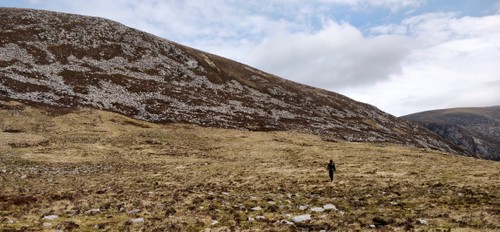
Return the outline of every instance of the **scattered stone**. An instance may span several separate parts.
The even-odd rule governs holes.
[[[310,211],[317,212],[322,212],[325,210],[323,208],[319,207],[314,207],[310,209]]]
[[[216,220],[212,220],[211,223],[211,225],[215,225],[219,222]]]
[[[48,228],[52,227],[52,223],[46,222],[44,222],[43,225],[44,228]]]
[[[27,175],[23,175],[19,178],[24,179],[28,178],[27,177]]]
[[[424,219],[417,219],[416,223],[420,225],[427,225],[428,223],[428,221]]]
[[[133,219],[131,219],[129,220],[133,223],[144,223],[144,218],[137,218]]]
[[[257,200],[257,197],[253,196],[251,196],[250,199],[253,200]]]
[[[327,204],[323,206],[323,209],[328,210],[338,211],[338,210],[335,205],[331,204]]]
[[[460,197],[464,197],[464,194],[459,192],[458,195]]]
[[[259,215],[254,218],[257,220],[264,220],[265,218],[265,216]]]
[[[43,217],[42,220],[50,220],[51,221],[56,219],[57,217],[58,219],[58,215],[47,215]]]
[[[255,219],[254,218],[249,216],[247,220],[251,222],[255,221]]]
[[[371,228],[375,228],[377,227],[373,224],[370,224],[369,227]]]
[[[131,210],[126,213],[130,214],[136,214],[141,212],[141,210],[139,209],[133,209],[135,210]]]
[[[292,198],[292,194],[288,193],[286,194],[288,198]]]
[[[222,195],[224,195],[228,196],[230,194],[227,192],[221,192]]]
[[[394,201],[393,201],[391,202],[390,203],[390,204],[395,206],[399,204],[398,203]]]
[[[262,210],[263,209],[259,206],[257,206],[252,208],[251,209],[251,210],[256,211]]]
[[[0,172],[5,173],[8,171],[4,169],[3,168]]]
[[[91,209],[86,211],[83,213],[86,215],[95,215],[101,213],[100,209]]]
[[[371,194],[367,194],[366,196],[365,194],[365,198],[369,198],[373,196]]]
[[[12,224],[15,222],[13,220],[9,218],[9,220],[8,218],[6,222],[8,223],[6,224]]]
[[[98,190],[97,189],[96,194],[103,194],[108,190],[105,188],[102,189]]]
[[[309,214],[306,214],[302,215],[296,216],[292,218],[292,221],[296,223],[299,222],[307,221],[311,220],[311,215]]]
[[[267,203],[270,205],[274,205],[277,204],[273,201],[268,201]]]
[[[286,220],[280,220],[282,221],[278,221],[282,224],[294,225],[294,223]]]
[[[309,207],[307,206],[299,206],[299,210],[303,210],[302,211],[307,209]]]

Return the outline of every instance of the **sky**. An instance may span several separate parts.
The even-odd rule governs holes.
[[[16,7],[40,9],[104,17],[185,45],[235,60],[290,80],[340,93],[353,99],[373,105],[382,110],[397,116],[429,110],[458,107],[475,107],[500,105],[500,0],[292,0],[80,0],[0,0],[0,7]]]

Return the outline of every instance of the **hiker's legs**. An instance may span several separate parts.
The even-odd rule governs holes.
[[[334,178],[333,174],[334,175],[333,172],[334,171],[329,171],[329,173],[330,181],[333,182],[333,176]]]

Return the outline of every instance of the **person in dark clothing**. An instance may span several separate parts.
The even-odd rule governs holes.
[[[328,165],[327,170],[328,168],[329,175],[331,182],[333,182],[334,174],[334,173],[336,170],[335,164],[332,159],[331,161],[330,159],[330,163]]]

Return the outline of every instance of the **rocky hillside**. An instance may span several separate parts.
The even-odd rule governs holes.
[[[123,25],[106,19],[36,10],[0,8],[0,100],[17,100],[29,105],[48,108],[57,113],[64,113],[78,108],[89,107],[115,112],[138,119],[161,123],[180,122],[220,128],[236,128],[252,130],[292,130],[317,134],[328,140],[387,142],[460,153],[460,149],[448,143],[421,127],[383,112],[372,106],[354,101],[339,94],[295,83],[260,71],[248,66],[217,56],[190,48]]]
[[[477,154],[483,158],[500,161],[500,106],[492,106],[494,107],[470,108],[459,108],[430,111],[404,116],[405,119],[418,123],[444,138],[450,142],[463,148],[472,154]]]

